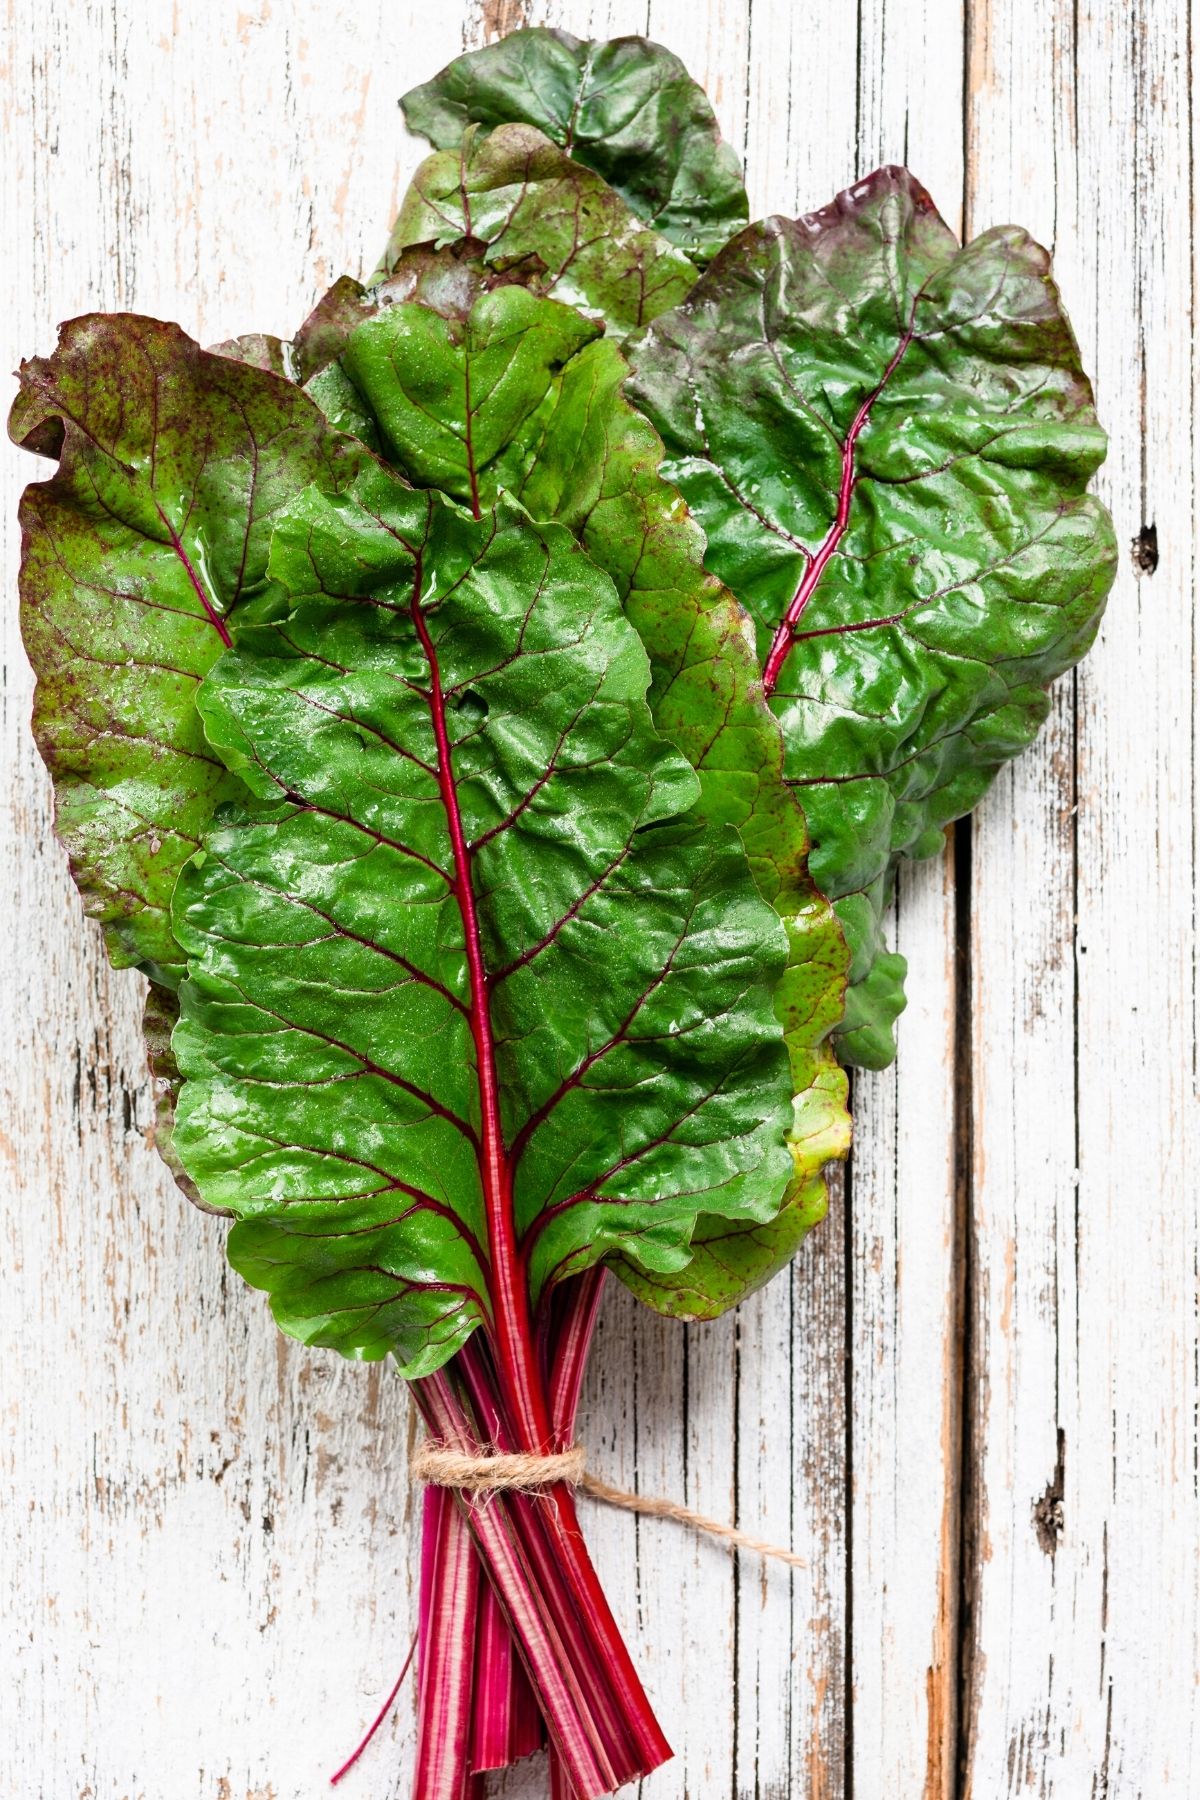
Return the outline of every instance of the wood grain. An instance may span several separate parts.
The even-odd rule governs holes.
[[[648,1800],[999,1800],[1183,1800],[1200,1791],[1198,1155],[1195,946],[1195,253],[1189,17],[1183,0],[1128,11],[1114,0],[857,0],[579,0],[399,0],[152,0],[11,0],[0,26],[6,112],[1,176],[9,360],[49,348],[57,321],[98,306],[170,316],[208,342],[250,327],[287,333],[330,278],[372,265],[419,147],[404,136],[395,99],[458,52],[524,22],[562,24],[584,36],[646,30],[684,55],[744,158],[754,210],[806,210],[882,160],[909,161],[955,225],[1022,220],[1051,245],[1115,443],[1102,483],[1124,545],[1155,524],[1160,562],[1153,574],[1126,559],[1097,652],[1057,697],[1049,730],[942,859],[905,874],[891,931],[912,967],[897,1069],[855,1082],[858,1146],[844,1187],[789,1275],[715,1326],[674,1329],[614,1291],[606,1304],[582,1422],[601,1471],[793,1543],[808,1567],[768,1571],[662,1523],[588,1509],[588,1535],[678,1756],[643,1788]],[[406,1467],[411,1426],[402,1383],[287,1344],[223,1265],[220,1225],[185,1207],[148,1149],[151,1096],[138,1041],[139,981],[109,972],[50,833],[49,791],[26,731],[31,682],[5,608],[3,890],[12,908],[0,955],[6,1033],[0,1339],[2,1794],[26,1800],[301,1800],[318,1792],[392,1682],[412,1630],[415,1545]],[[342,1793],[405,1795],[414,1730],[411,1692]],[[6,450],[0,527],[6,592],[15,589],[15,497],[32,466]],[[510,1800],[535,1800],[546,1780],[536,1762],[495,1785]]]
[[[1197,1125],[1194,1012],[1195,463],[1189,416],[1194,399],[1189,40],[1181,10],[1100,4],[1032,9],[997,1],[974,9],[970,62],[968,207],[974,227],[1017,214],[1052,247],[1113,444],[1100,484],[1125,551],[1143,525],[1158,520],[1159,568],[1139,574],[1126,554],[1096,652],[1058,693],[1050,730],[984,805],[974,870],[975,1273],[972,1332],[974,1516],[966,1794],[1051,1796],[1193,1794],[1200,1786],[1195,1679],[1198,1633],[1196,1440]]]

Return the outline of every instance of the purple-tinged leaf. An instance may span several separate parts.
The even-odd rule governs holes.
[[[468,238],[481,248],[489,265],[517,273],[525,285],[605,321],[609,333],[620,338],[682,300],[697,278],[696,266],[666,239],[641,224],[606,183],[529,125],[503,125],[487,136],[469,127],[460,151],[436,152],[421,165],[405,198],[376,279],[387,278],[407,248],[429,244],[439,248]]]
[[[36,675],[33,730],[55,784],[57,826],[88,912],[103,923],[109,955],[118,966],[140,964],[167,987],[177,982],[183,960],[170,930],[169,908],[178,868],[196,848],[214,806],[242,791],[207,744],[195,707],[196,687],[231,638],[231,615],[240,601],[263,587],[270,533],[280,504],[311,483],[333,490],[360,455],[355,445],[334,436],[316,406],[286,381],[202,351],[176,326],[130,315],[93,315],[64,325],[55,355],[24,363],[9,427],[13,440],[60,462],[52,479],[28,487],[22,500],[21,628]]]
[[[1047,683],[1078,660],[1094,638],[1116,563],[1111,521],[1086,488],[1106,449],[1091,390],[1044,251],[1017,227],[992,229],[962,249],[908,171],[884,168],[814,215],[754,225],[727,247],[679,309],[655,322],[635,349],[634,397],[665,438],[668,475],[685,495],[708,537],[707,562],[756,617],[760,666],[784,735],[787,771],[809,819],[814,877],[835,903],[855,956],[842,1053],[874,1067],[890,1059],[899,970],[881,949],[880,920],[900,857],[933,855],[947,823],[973,807],[1000,766],[1030,742],[1048,711]]]
[[[598,173],[637,215],[699,262],[709,260],[750,216],[737,157],[722,137],[709,100],[678,58],[662,46],[635,35],[605,41],[580,41],[565,31],[536,27],[512,32],[498,42],[458,57],[430,81],[406,94],[401,102],[409,128],[427,137],[438,150],[455,150],[472,123],[489,130],[514,121],[538,128],[577,161]]]

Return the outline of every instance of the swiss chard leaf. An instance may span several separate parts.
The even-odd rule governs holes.
[[[790,1260],[807,1231],[827,1210],[826,1165],[848,1149],[850,1130],[845,1077],[833,1053],[831,1034],[843,1015],[848,957],[842,930],[808,872],[808,839],[803,814],[783,779],[783,750],[777,723],[766,706],[744,613],[729,592],[703,569],[703,537],[678,495],[659,473],[662,446],[657,434],[623,397],[628,367],[618,347],[605,339],[587,346],[566,365],[519,490],[523,501],[537,516],[563,520],[613,579],[652,661],[651,705],[656,726],[693,764],[701,781],[700,815],[737,826],[760,892],[779,913],[788,932],[789,960],[774,997],[788,1048],[794,1097],[791,1132],[793,1177],[781,1212],[767,1224],[703,1218],[696,1227],[691,1261],[681,1273],[653,1271],[625,1260],[618,1269],[622,1279],[651,1306],[686,1317],[714,1317],[761,1285]],[[716,1250],[717,1238],[738,1240],[731,1254]]]
[[[736,154],[723,140],[709,100],[676,56],[661,46],[637,37],[584,42],[561,30],[538,27],[514,31],[499,42],[458,57],[430,81],[406,94],[401,101],[409,127],[429,139],[438,150],[455,150],[471,123],[490,129],[508,122],[535,126],[571,156],[599,174],[640,217],[698,261],[708,261],[748,219],[748,203]]]
[[[572,308],[512,285],[480,293],[465,320],[444,317],[423,304],[405,302],[389,307],[375,319],[359,325],[346,342],[341,365],[371,409],[384,455],[419,485],[436,487],[478,510],[504,485],[513,486],[528,455],[539,409],[552,400],[560,369],[601,329]]]
[[[109,955],[118,966],[141,964],[168,987],[179,979],[183,961],[170,929],[169,906],[178,868],[195,849],[213,807],[241,791],[207,744],[193,701],[198,684],[230,638],[229,613],[263,583],[272,519],[283,498],[312,483],[334,488],[357,447],[334,438],[317,408],[291,385],[198,348],[178,327],[131,315],[88,316],[64,325],[55,355],[24,363],[8,429],[15,441],[60,461],[52,479],[28,487],[20,505],[24,539],[20,581],[23,636],[38,679],[33,718],[35,737],[55,784],[57,826],[88,912],[103,923]]]
[[[708,536],[707,562],[754,614],[765,682],[783,729],[787,771],[809,819],[814,878],[835,903],[855,955],[843,1055],[874,1067],[890,1059],[897,998],[894,968],[882,954],[878,927],[900,857],[935,853],[945,825],[974,806],[1000,765],[1031,741],[1047,712],[1046,684],[1081,657],[1094,636],[1115,567],[1114,539],[1106,510],[1085,490],[1106,449],[1087,380],[1043,250],[1016,228],[993,229],[962,249],[907,171],[884,168],[815,215],[753,226],[725,250],[682,306],[652,326],[636,348],[633,395],[666,440],[665,472],[682,490]]]
[[[394,1351],[410,1376],[437,1368],[497,1304],[495,1222],[509,1193],[531,1296],[615,1250],[664,1274],[684,1264],[698,1213],[769,1221],[787,1182],[791,1080],[771,998],[785,955],[780,925],[757,893],[735,832],[686,818],[698,785],[690,767],[653,732],[645,702],[647,660],[610,584],[559,526],[535,527],[511,501],[475,521],[433,493],[415,493],[378,464],[361,473],[353,498],[307,494],[278,520],[270,571],[291,605],[287,617],[252,630],[210,671],[199,700],[210,738],[259,798],[216,824],[177,886],[174,922],[190,959],[175,1047],[184,1076],[175,1146],[205,1200],[238,1213],[228,1246],[235,1267],[265,1289],[285,1331],[366,1358]]]
[[[489,265],[518,274],[523,284],[604,320],[609,333],[622,337],[680,301],[696,281],[697,267],[664,237],[640,223],[613,188],[532,127],[513,123],[486,134],[470,126],[459,150],[435,153],[422,163],[405,198],[376,279],[388,277],[407,248],[427,244],[440,247],[468,238],[482,248]]]
[[[388,304],[384,293],[330,296],[317,312],[342,321],[341,366],[386,456],[415,482],[436,481],[460,499],[491,505],[504,485],[517,493],[533,517],[565,523],[613,581],[650,656],[654,723],[700,772],[699,817],[739,829],[762,895],[776,907],[789,933],[789,962],[776,993],[776,1012],[786,1032],[794,1088],[793,1181],[778,1219],[756,1229],[753,1251],[739,1264],[745,1285],[735,1292],[727,1260],[712,1264],[708,1304],[696,1297],[706,1278],[697,1261],[688,1270],[686,1303],[678,1299],[673,1278],[627,1265],[623,1276],[654,1306],[712,1315],[786,1263],[827,1202],[823,1166],[847,1147],[846,1084],[828,1041],[844,1010],[846,950],[838,924],[806,872],[807,838],[802,811],[784,784],[779,728],[766,707],[745,616],[737,602],[703,567],[703,539],[677,495],[659,475],[662,442],[622,396],[628,367],[617,346],[579,327],[578,314],[513,286],[488,290],[488,272],[458,251],[422,252],[393,276],[392,290],[420,295],[420,303]],[[325,354],[336,352],[336,338],[324,336]]]

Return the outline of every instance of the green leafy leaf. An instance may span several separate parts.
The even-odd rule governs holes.
[[[488,135],[469,127],[460,150],[434,153],[419,167],[399,215],[376,279],[388,277],[406,248],[426,244],[441,247],[466,238],[483,247],[488,264],[517,273],[523,284],[603,319],[610,333],[621,337],[679,302],[696,280],[697,267],[665,238],[640,224],[620,196],[602,180],[529,125],[503,125]]]
[[[487,291],[488,272],[477,260],[471,281],[464,252],[430,252],[392,278],[403,292],[421,292],[423,304],[388,305],[386,293],[358,294],[345,312],[341,362],[386,456],[415,482],[436,481],[460,498],[491,505],[506,484],[535,518],[565,523],[613,581],[651,658],[654,723],[700,772],[700,817],[739,829],[762,895],[776,907],[789,933],[789,963],[775,997],[790,1055],[794,1095],[792,1185],[778,1219],[756,1231],[753,1257],[743,1258],[744,1288],[734,1291],[726,1263],[712,1262],[710,1299],[699,1305],[700,1268],[687,1272],[688,1313],[719,1313],[787,1261],[826,1205],[824,1166],[849,1145],[846,1084],[828,1041],[843,1012],[847,953],[839,925],[807,874],[807,836],[802,812],[783,782],[780,731],[765,704],[746,617],[737,602],[703,567],[703,539],[676,493],[660,477],[661,440],[622,396],[628,367],[617,345],[569,327],[578,314],[512,286]],[[645,1300],[668,1311],[679,1306],[673,1280],[630,1266],[624,1274]],[[381,308],[369,324],[361,321],[371,303]]]
[[[559,526],[535,527],[512,501],[475,521],[433,493],[415,494],[379,465],[364,469],[352,498],[307,494],[278,520],[270,571],[292,607],[285,619],[255,628],[211,670],[199,700],[210,738],[259,799],[217,823],[176,889],[175,927],[191,958],[175,1048],[184,1077],[175,1146],[205,1200],[238,1213],[229,1255],[246,1278],[267,1289],[284,1330],[365,1358],[395,1351],[410,1376],[437,1368],[496,1305],[492,1224],[509,1189],[531,1296],[615,1250],[664,1273],[684,1264],[697,1214],[768,1221],[777,1210],[790,1165],[785,1141],[792,1087],[771,999],[785,956],[779,923],[757,893],[735,832],[685,818],[698,789],[693,771],[653,732],[645,702],[647,659],[608,582]]]
[[[1106,449],[1087,380],[1043,250],[1016,228],[993,229],[962,249],[907,171],[884,168],[815,215],[754,226],[729,245],[680,309],[656,322],[635,349],[634,397],[665,437],[665,474],[682,489],[708,537],[707,562],[755,615],[760,661],[784,735],[787,771],[809,819],[814,878],[835,903],[855,955],[843,1055],[876,1067],[892,1055],[891,1020],[900,1003],[895,965],[882,952],[878,925],[900,857],[934,854],[946,824],[974,806],[1000,765],[1032,740],[1047,711],[1046,684],[1083,656],[1095,633],[1116,564],[1111,521],[1086,488]]]
[[[401,103],[410,129],[427,137],[438,150],[456,150],[469,124],[491,129],[510,122],[535,126],[572,157],[600,175],[637,215],[697,260],[708,261],[749,218],[737,155],[723,140],[709,100],[673,53],[641,37],[582,42],[564,31],[537,27],[511,32],[499,42],[458,57],[430,81],[404,95]]]
[[[28,487],[22,500],[23,556],[20,576],[23,636],[38,679],[33,718],[35,737],[55,784],[57,826],[89,914],[101,920],[114,964],[141,964],[168,987],[178,980],[183,961],[170,929],[169,905],[178,869],[196,846],[215,805],[241,791],[207,744],[193,703],[197,685],[229,639],[231,609],[263,583],[272,518],[283,498],[314,482],[332,488],[354,447],[334,439],[318,410],[287,382],[200,350],[178,327],[130,315],[94,315],[64,325],[54,356],[24,363],[9,428],[14,441],[60,461],[53,479]]]
[[[848,957],[843,931],[808,873],[808,840],[803,814],[783,779],[783,752],[778,725],[766,707],[745,614],[729,592],[703,569],[704,540],[678,494],[660,475],[661,440],[623,397],[628,367],[617,346],[604,340],[586,346],[565,368],[519,493],[535,515],[563,520],[613,579],[652,662],[651,706],[656,726],[693,764],[701,780],[700,817],[737,827],[760,892],[777,910],[788,933],[789,961],[775,992],[775,1007],[788,1047],[794,1098],[791,1131],[793,1177],[779,1215],[764,1225],[703,1218],[693,1235],[693,1258],[680,1274],[651,1271],[624,1260],[617,1271],[642,1299],[657,1309],[688,1317],[714,1317],[762,1284],[791,1259],[805,1234],[827,1209],[825,1165],[847,1153],[850,1131],[845,1078],[832,1051],[831,1032],[843,1016]],[[737,1237],[737,1250],[721,1254],[716,1243]]]
[[[444,317],[422,304],[407,302],[389,307],[375,319],[359,325],[346,342],[341,365],[371,409],[386,456],[420,486],[434,486],[479,510],[482,497],[492,500],[506,475],[520,474],[504,456],[516,444],[527,454],[525,442],[538,409],[549,397],[560,369],[600,328],[573,309],[513,285],[479,293],[465,320]]]

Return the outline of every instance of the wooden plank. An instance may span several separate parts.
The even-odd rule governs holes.
[[[1074,683],[1059,688],[1050,731],[983,807],[974,860],[974,1223],[971,1639],[965,1714],[968,1795],[1187,1795],[1197,1792],[1196,1315],[1193,765],[1194,470],[1192,440],[1189,39],[1182,5],[1129,10],[1108,0],[1040,9],[994,0],[972,8],[969,207],[973,229],[1016,216],[1050,244],[1114,442],[1100,488],[1113,508],[1124,560],[1099,644]],[[1126,550],[1141,526],[1157,519],[1163,554],[1156,573],[1137,575]]]
[[[787,1624],[753,1580],[742,1588],[741,1668],[756,1671],[755,1706],[742,1678],[743,1786],[771,1741],[794,1791],[834,1796],[846,1791],[946,1793],[953,1772],[956,1407],[953,1108],[951,1083],[954,1014],[953,887],[949,864],[907,872],[892,941],[910,958],[913,1005],[902,1024],[900,1069],[855,1081],[856,1134],[849,1222],[836,1199],[833,1219],[797,1262],[792,1293],[778,1283],[743,1310],[741,1412],[764,1423],[759,1437],[742,1425],[748,1451],[739,1503],[787,1512],[773,1461],[758,1454],[779,1414],[771,1346],[793,1342],[794,1532],[810,1557],[811,1577],[793,1584],[791,1635],[795,1672],[786,1687],[777,1666]],[[963,14],[961,5],[933,0],[916,15],[872,7],[830,10],[818,31],[791,7],[755,7],[752,25],[748,180],[754,210],[811,208],[880,162],[909,159],[941,195],[953,221],[962,187],[960,116]],[[933,82],[946,101],[939,109],[909,104]],[[940,1371],[942,1405],[928,1405],[931,1368]],[[747,1360],[747,1322],[757,1333]],[[847,1435],[847,1377],[853,1391]]]
[[[812,1795],[817,1800],[837,1800],[845,1792],[847,1615],[846,1247],[841,1179],[835,1181],[830,1218],[805,1241],[791,1269],[738,1309],[734,1385],[736,1412],[737,1517],[746,1528],[792,1547],[807,1559],[805,1568],[790,1571],[749,1558],[738,1559],[734,1724],[737,1794]]]
[[[900,880],[893,942],[909,959],[908,1008],[900,1021],[898,1062],[881,1076],[855,1078],[856,1149],[854,1158],[850,1322],[853,1395],[852,1496],[853,1792],[945,1799],[954,1791],[956,1727],[959,1365],[957,1335],[954,1066],[956,989],[954,860],[949,848],[940,862],[906,868]],[[898,11],[878,1],[861,8],[855,175],[887,162],[907,163],[926,184],[951,225],[958,229],[962,178],[961,92],[965,19],[962,0],[923,0]]]
[[[853,1396],[852,1493],[853,1792],[909,1793],[933,1800],[952,1794],[956,1710],[959,1405],[961,1391],[953,1262],[956,1245],[953,1070],[955,1033],[954,860],[949,854],[936,865],[904,874],[895,933],[909,960],[910,1003],[902,1024],[898,1064],[884,1076],[855,1079],[856,1150],[853,1167],[850,1333]]]

